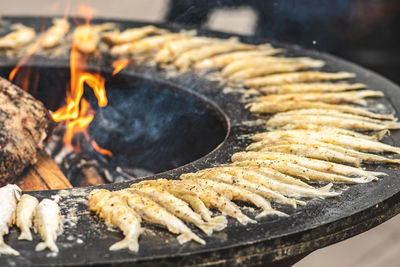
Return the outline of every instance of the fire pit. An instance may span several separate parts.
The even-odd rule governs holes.
[[[214,265],[223,264],[254,264],[277,261],[311,251],[345,239],[376,226],[399,212],[400,182],[397,177],[400,173],[399,169],[380,165],[369,165],[368,169],[387,172],[388,176],[376,182],[351,186],[337,198],[326,200],[314,200],[294,211],[287,208],[288,217],[273,217],[261,220],[256,224],[242,226],[232,220],[224,231],[206,238],[207,245],[203,246],[191,243],[181,246],[172,235],[151,225],[146,225],[147,231],[141,236],[139,252],[135,254],[127,251],[108,252],[109,245],[120,239],[121,234],[110,230],[96,218],[87,214],[86,197],[92,188],[77,188],[57,192],[51,191],[41,191],[32,193],[39,198],[48,197],[55,193],[61,196],[62,213],[72,219],[66,222],[64,234],[58,238],[60,251],[57,257],[50,258],[34,252],[33,243],[26,244],[17,241],[17,230],[12,230],[7,243],[20,251],[23,257],[1,257],[0,262],[4,264],[39,266],[43,265],[124,264],[204,264]],[[109,107],[99,110],[90,129],[91,136],[102,146],[114,152],[118,156],[108,161],[112,170],[119,165],[125,172],[117,174],[125,179],[130,177],[126,175],[130,168],[142,168],[157,174],[140,179],[168,178],[175,179],[181,174],[229,162],[232,153],[243,150],[250,141],[247,137],[263,128],[244,107],[242,93],[232,92],[216,81],[211,81],[191,72],[172,77],[157,68],[132,65],[114,77],[108,77],[110,60],[104,57],[103,68],[109,87]],[[318,58],[326,61],[325,71],[343,70],[357,73],[357,82],[365,83],[372,88],[381,89],[388,98],[382,102],[386,107],[397,113],[400,106],[400,92],[398,87],[385,79],[358,66],[319,52],[305,50],[293,45],[278,44],[291,55]],[[55,101],[42,91],[50,84],[56,84],[68,80],[67,61],[59,59],[36,58],[29,64],[54,75],[45,75],[43,87],[38,87],[37,96],[50,107],[58,107],[62,100]],[[14,18],[7,20],[39,25],[43,18]],[[129,181],[107,184],[102,187],[112,190],[124,188],[133,182]],[[7,58],[0,62],[0,74],[7,74],[13,64]],[[198,35],[225,37],[232,36],[222,33],[202,31]],[[400,133],[395,131],[387,141],[399,145]],[[126,27],[136,27],[144,24],[125,21],[115,21]],[[250,37],[241,39],[250,43],[260,43],[265,40]],[[180,29],[169,25],[158,25],[165,28]],[[96,156],[95,152],[88,149],[84,152]],[[129,129],[129,134],[121,131],[121,127]],[[127,101],[127,106],[121,105],[120,101]],[[126,149],[127,143],[135,149]],[[146,101],[151,97],[158,102]],[[141,118],[130,123],[131,118]],[[161,133],[163,138],[153,138]],[[177,127],[167,127],[171,123]],[[252,214],[251,209],[245,213]],[[127,117],[119,119],[123,115]]]

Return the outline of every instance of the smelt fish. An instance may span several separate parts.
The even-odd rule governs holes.
[[[320,108],[307,108],[303,109],[300,109],[283,112],[276,115],[282,116],[299,115],[323,115],[342,118],[347,119],[353,119],[378,124],[388,124],[388,123],[392,124],[394,122],[390,121],[387,121],[374,118],[372,118],[360,115],[350,114],[347,113],[339,110],[335,110]]]
[[[262,92],[266,94],[275,94],[298,93],[308,93],[329,92],[338,92],[352,90],[362,89],[366,87],[366,85],[359,83],[343,83],[345,82],[333,83],[327,82],[325,83],[293,83],[280,85],[276,85],[266,86],[259,89]]]
[[[212,212],[209,210],[201,199],[193,193],[189,194],[190,193],[184,194],[179,194],[173,191],[169,191],[164,188],[163,189],[163,190],[167,191],[180,199],[181,199],[189,204],[192,209],[197,213],[201,215],[202,219],[207,222],[212,222],[215,220],[219,220],[216,218],[223,217],[225,216],[219,216],[212,218]],[[160,186],[158,180],[146,180],[139,183],[141,184],[155,187]],[[226,222],[226,218],[223,218],[225,219],[219,221],[222,223]],[[223,227],[221,230],[224,229]],[[218,229],[215,230],[219,231]]]
[[[41,45],[45,48],[51,48],[60,45],[65,38],[70,28],[70,24],[69,24],[68,20],[67,20],[63,18],[55,18],[57,19],[53,19],[53,26],[52,26],[46,31],[42,37],[41,41]]]
[[[291,162],[298,165],[311,169],[323,172],[339,174],[341,175],[365,177],[374,180],[378,177],[388,175],[382,172],[378,172],[366,171],[360,168],[357,168],[345,165],[316,159],[308,158],[292,154],[288,154],[276,152],[240,152],[235,154],[232,158],[239,158],[243,157],[249,159],[259,159],[277,161]]]
[[[200,198],[208,207],[213,207],[219,210],[224,214],[228,215],[238,220],[241,224],[245,225],[249,223],[257,223],[242,213],[239,207],[235,205],[232,201],[214,191],[209,189],[209,188],[184,181],[167,180],[163,179],[158,179],[157,182],[166,190],[174,194],[184,195],[189,193],[189,195],[194,194]]]
[[[270,118],[267,122],[267,127],[272,128],[280,128],[286,125],[301,124],[307,124],[336,127],[345,129],[366,130],[375,130],[396,129],[400,129],[400,123],[394,122],[383,122],[379,124],[377,123],[369,122],[365,120],[361,120],[335,116],[325,115],[281,115],[279,113]]]
[[[202,37],[192,37],[192,38],[180,40],[173,40],[164,44],[156,54],[155,57],[155,61],[158,63],[165,63],[173,61],[183,53],[189,50],[194,49],[201,47],[205,45],[209,45],[213,43],[219,42],[220,40],[214,38]]]
[[[283,138],[288,139],[286,138],[292,139],[296,138],[303,142],[303,141],[311,139],[322,142],[340,146],[345,148],[349,148],[360,151],[369,152],[391,152],[395,153],[400,154],[400,148],[396,147],[376,141],[362,138],[355,137],[347,135],[333,133],[328,135],[323,133],[311,132],[302,136],[291,136],[289,135],[285,137],[269,136],[268,134],[260,135],[257,134],[257,138],[265,141],[266,142],[276,142]]]
[[[292,64],[304,62],[313,62],[320,65],[324,63],[319,60],[315,60],[310,58],[304,57],[297,57],[295,58],[281,57],[265,56],[263,57],[254,57],[241,59],[233,62],[227,65],[222,69],[221,74],[226,77],[230,76],[239,71],[250,68],[256,68],[276,64],[282,64],[286,63],[287,64],[291,63]]]
[[[20,24],[16,24],[18,25],[13,25],[13,31],[10,33],[0,38],[0,49],[17,49],[30,43],[35,39],[36,35],[34,29]]]
[[[290,100],[285,100],[283,101],[273,102],[267,101],[257,102],[251,103],[246,106],[251,112],[256,113],[276,113],[289,111],[293,110],[304,109],[316,109],[335,110],[340,111],[346,113],[379,119],[396,120],[393,114],[382,114],[371,112],[365,109],[354,106],[341,104],[331,104],[322,102]]]
[[[157,224],[165,227],[171,232],[176,234],[180,234],[177,238],[179,243],[182,244],[192,240],[204,245],[205,241],[192,232],[183,222],[165,209],[152,200],[148,198],[136,193],[130,189],[126,190],[121,190],[115,193],[123,199],[126,200],[130,208],[131,208],[145,220],[151,223]]]
[[[111,32],[107,32],[102,35],[102,39],[106,42],[112,45],[118,45],[126,43],[130,43],[136,41],[145,37],[148,35],[156,33],[164,33],[168,31],[166,30],[160,29],[154,26],[151,25],[138,28],[133,28],[127,29],[122,32],[118,31],[120,30],[115,30]]]
[[[240,80],[248,79],[261,76],[264,76],[268,74],[279,73],[292,72],[304,69],[316,68],[320,68],[324,65],[324,61],[319,61],[301,62],[302,61],[294,63],[279,63],[262,66],[259,66],[247,68],[240,71],[236,72],[229,76],[229,79],[234,80]]]
[[[21,232],[18,238],[20,240],[27,240],[32,241],[32,237],[30,229],[32,227],[33,223],[33,215],[36,208],[39,203],[39,202],[36,198],[32,196],[27,194],[23,194],[17,206],[16,211],[16,225],[21,231]]]
[[[100,34],[103,32],[114,28],[114,24],[110,23],[103,23],[105,24],[93,25],[81,25],[76,28],[73,34],[73,43],[80,52],[87,54],[94,53],[97,49],[100,42]]]
[[[334,192],[329,192],[330,187],[318,188],[318,189],[309,185],[305,186],[296,184],[291,184],[283,182],[277,179],[275,174],[269,168],[263,167],[254,166],[243,167],[233,166],[221,167],[225,172],[229,173],[235,177],[242,178],[250,182],[270,189],[289,197],[315,197],[324,198],[336,196],[340,193]]]
[[[15,215],[17,204],[21,196],[22,191],[18,186],[13,184],[10,184],[0,188],[0,203],[2,203],[2,207],[0,209],[0,254],[6,254],[18,256],[19,252],[7,245],[4,241],[4,235],[9,234],[9,228],[14,222]]]
[[[344,129],[335,127],[324,126],[305,124],[294,125],[287,129],[277,130],[266,132],[262,132],[255,134],[252,138],[253,141],[260,141],[267,137],[280,137],[284,138],[297,136],[320,135],[322,134],[326,136],[327,135],[337,134],[342,135],[346,135],[362,139],[371,140],[379,140],[388,132],[386,131],[379,132],[374,135],[370,135],[364,134],[351,130]]]
[[[110,51],[110,54],[114,56],[124,56],[137,53],[142,53],[155,51],[161,48],[166,42],[174,40],[183,39],[189,40],[189,36],[188,35],[177,33],[165,33],[167,34],[156,35],[141,39],[131,43],[126,43],[118,45],[113,46]]]
[[[322,182],[333,182],[356,183],[367,183],[378,178],[375,177],[372,178],[368,177],[353,178],[337,174],[323,172],[308,168],[289,161],[279,160],[272,160],[259,158],[255,158],[254,155],[250,154],[248,155],[235,153],[232,157],[233,161],[232,166],[251,167],[251,166],[268,167],[273,168],[283,173],[309,181]]]
[[[119,228],[124,234],[124,239],[110,246],[109,250],[118,250],[127,248],[131,251],[137,252],[139,248],[138,239],[140,235],[143,231],[141,227],[141,218],[134,210],[129,207],[126,201],[122,199],[113,192],[103,189],[94,189],[89,195],[88,206],[90,210],[96,213],[99,217],[104,219],[108,223]]]
[[[269,85],[276,85],[292,83],[307,82],[311,81],[334,80],[339,80],[343,79],[354,78],[356,74],[345,72],[332,73],[322,72],[309,71],[305,72],[297,72],[278,74],[268,75],[264,77],[256,78],[249,79],[244,81],[244,86],[249,87],[263,87]]]
[[[260,57],[269,56],[280,53],[284,50],[280,49],[276,49],[272,48],[265,44],[263,48],[261,46],[259,50],[253,50],[233,52],[223,54],[211,57],[200,61],[195,64],[194,69],[216,69],[221,68],[237,60]]]
[[[251,192],[238,186],[233,185],[215,181],[193,177],[183,174],[180,178],[186,181],[190,181],[196,184],[200,184],[204,186],[210,190],[213,190],[223,195],[230,200],[237,200],[247,202],[253,204],[259,208],[264,210],[255,217],[258,218],[273,214],[281,216],[287,216],[287,214],[276,210],[272,208],[270,202],[264,198],[257,194]]]
[[[205,233],[210,236],[214,230],[221,230],[225,228],[227,224],[227,220],[224,216],[220,216],[220,218],[216,218],[212,219],[212,222],[206,222],[202,220],[201,216],[193,211],[186,202],[178,198],[166,191],[161,189],[161,187],[156,187],[143,185],[139,183],[140,184],[133,184],[131,187],[135,193],[142,194],[156,202],[162,206],[174,215],[182,220],[195,225]]]
[[[182,178],[187,177],[194,177],[213,180],[241,187],[247,190],[260,195],[266,198],[277,201],[281,203],[290,205],[295,208],[298,206],[296,204],[305,205],[305,202],[292,199],[286,197],[280,193],[263,186],[254,183],[230,173],[230,169],[235,167],[222,167],[220,168],[215,168],[207,169],[203,173],[202,171],[195,173],[190,173],[182,175]]]
[[[179,57],[177,57],[173,64],[178,68],[182,70],[186,70],[193,64],[209,57],[226,52],[255,49],[255,46],[246,44],[240,43],[236,41],[222,41],[217,43],[190,50],[181,54]]]
[[[58,248],[55,242],[58,235],[62,233],[63,229],[63,225],[61,217],[60,209],[58,205],[55,201],[48,199],[44,199],[36,206],[34,213],[34,219],[33,221],[35,232],[39,233],[42,238],[44,242],[40,242],[35,249],[37,251],[41,251],[48,248],[53,252],[58,252]]]
[[[374,97],[382,97],[384,96],[381,91],[365,90],[358,90],[360,91],[355,91],[328,93],[304,93],[282,94],[278,94],[259,97],[257,98],[257,102],[273,102],[278,103],[282,101],[289,101],[287,100],[296,101],[315,101],[335,104],[348,102],[349,103],[354,103],[362,105],[366,105],[367,101],[363,98]]]

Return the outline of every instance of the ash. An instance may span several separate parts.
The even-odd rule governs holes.
[[[153,172],[142,168],[136,168],[132,167],[120,166],[111,163],[110,158],[97,152],[83,136],[79,136],[74,141],[79,141],[81,151],[72,150],[69,146],[65,145],[63,141],[63,136],[66,129],[62,126],[58,126],[54,131],[47,144],[45,150],[55,161],[57,163],[61,170],[74,187],[92,186],[111,183],[134,180],[140,177],[152,175],[155,174]]]

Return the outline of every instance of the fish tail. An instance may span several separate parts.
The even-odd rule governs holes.
[[[18,240],[25,240],[32,241],[32,235],[29,229],[27,230],[22,230],[18,238]]]
[[[211,227],[212,227],[213,230],[217,231],[221,231],[226,228],[227,224],[227,218],[224,216],[217,216],[213,218],[210,221],[205,223],[207,225]]]
[[[279,216],[288,217],[289,215],[283,212],[272,209],[268,209],[270,210],[264,210],[259,214],[255,217],[256,219],[269,215],[275,215]]]
[[[20,255],[18,251],[9,246],[3,242],[0,242],[0,255],[5,254],[10,255],[14,255],[16,256]]]
[[[206,243],[205,241],[193,233],[192,233],[186,232],[188,233],[184,233],[178,236],[177,239],[180,244],[183,244],[192,240],[193,240],[203,245],[207,244]]]
[[[213,232],[213,230],[212,226],[208,225],[206,224],[208,223],[204,223],[200,225],[197,225],[197,227],[203,231],[207,236],[211,236]]]
[[[112,251],[119,250],[127,248],[131,251],[136,252],[138,252],[139,248],[138,238],[130,238],[127,236],[122,240],[113,244],[113,245],[108,249]]]
[[[58,248],[55,243],[54,241],[47,241],[45,242],[41,242],[38,244],[37,245],[35,249],[37,251],[41,251],[47,248],[53,252],[58,252]]]
[[[241,224],[246,225],[249,223],[257,223],[257,221],[250,218],[243,214],[239,214],[236,216],[235,217]]]

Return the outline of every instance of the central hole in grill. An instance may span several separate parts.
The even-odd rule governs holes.
[[[223,141],[228,131],[228,122],[222,112],[215,106],[203,98],[172,84],[161,81],[153,80],[132,74],[119,74],[113,77],[108,73],[101,73],[106,79],[107,96],[110,103],[104,108],[98,108],[93,93],[88,89],[84,96],[96,111],[95,118],[89,126],[89,135],[102,147],[113,152],[113,157],[109,158],[98,153],[87,143],[81,142],[81,152],[73,152],[66,150],[62,142],[62,134],[56,131],[50,142],[50,152],[64,173],[74,186],[86,186],[84,168],[95,172],[103,178],[105,182],[117,182],[162,172],[173,169],[191,162],[209,153]],[[70,79],[69,74],[69,68],[42,66],[38,67],[30,67],[30,74],[38,77],[34,84],[32,84],[30,93],[40,100],[52,111],[64,104],[65,91]],[[0,76],[7,77],[13,67],[1,67]]]

